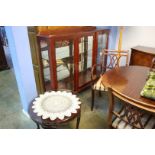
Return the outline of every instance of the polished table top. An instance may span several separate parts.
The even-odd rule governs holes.
[[[110,87],[115,91],[119,93],[124,96],[133,101],[138,105],[139,105],[146,110],[153,112],[155,112],[155,101],[150,99],[145,98],[140,96],[140,93],[143,88],[145,84],[149,73],[149,69],[148,67],[140,66],[130,66],[126,67],[122,67],[113,69],[106,72],[102,77],[102,82],[106,87]]]
[[[30,103],[29,108],[29,114],[32,120],[38,124],[36,125],[40,125],[44,128],[53,128],[53,126],[59,125],[70,121],[74,119],[75,118],[77,118],[77,122],[76,127],[77,129],[79,127],[81,108],[81,104],[80,100],[77,96],[73,94],[69,91],[69,93],[66,89],[65,91],[56,91],[46,92],[45,94],[41,94],[37,99],[36,101],[35,99]],[[63,116],[65,117],[61,118],[57,117],[61,115],[57,115],[54,119],[50,118],[50,115],[53,116],[57,114],[64,114]],[[46,117],[44,119],[44,117],[46,113]],[[67,111],[67,115],[65,112],[65,111]],[[74,105],[73,103],[74,101]],[[34,111],[35,109],[35,113]],[[67,110],[66,109],[67,107]]]

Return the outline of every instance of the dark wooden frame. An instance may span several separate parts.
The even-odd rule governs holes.
[[[112,124],[112,115],[119,117],[120,112],[115,113],[114,108],[115,101],[114,103],[114,97],[116,97],[123,101],[122,105],[133,107],[134,111],[130,113],[136,115],[140,118],[139,116],[144,114],[143,111],[148,115],[152,117],[155,113],[155,101],[141,96],[140,93],[142,90],[146,82],[150,68],[143,66],[129,66],[125,67],[122,67],[113,69],[106,72],[102,77],[102,82],[108,89],[109,87],[109,112],[108,123],[110,128]],[[145,123],[144,126],[138,127],[132,124],[129,124],[132,122],[124,122],[133,126],[133,128],[145,128]],[[132,109],[131,107],[130,110]]]
[[[104,49],[102,52],[102,54],[101,59],[104,59],[104,61],[101,60],[100,63],[98,64],[94,64],[91,71],[91,77],[92,81],[91,86],[91,92],[92,96],[91,105],[91,110],[92,112],[94,107],[95,93],[96,89],[94,89],[94,85],[101,76],[105,73],[107,69],[112,69],[116,67],[119,67],[119,62],[122,57],[125,57],[126,59],[126,64],[124,65],[128,66],[128,58],[129,54],[128,56],[129,51],[120,51],[120,52],[113,50],[108,50]],[[100,66],[98,67],[100,67],[99,73],[96,72],[96,67]],[[98,91],[100,96],[101,96],[101,92],[104,90],[96,90]],[[109,56],[109,62],[107,65],[107,59]]]
[[[73,88],[74,87],[72,91],[74,92],[78,92],[84,89],[89,86],[90,86],[91,82],[91,81],[88,82],[83,84],[82,86],[79,86],[79,46],[79,41],[81,37],[93,36],[93,43],[92,62],[92,66],[97,63],[96,60],[97,62],[98,39],[98,34],[105,34],[107,35],[107,39],[106,48],[108,48],[109,30],[107,29],[104,29],[100,30],[95,30],[82,32],[63,34],[52,35],[48,34],[41,34],[37,35],[38,45],[39,46],[41,40],[46,40],[48,43],[49,64],[50,66],[50,78],[52,82],[51,82],[49,90],[57,90],[58,88],[57,78],[56,65],[55,45],[55,41],[69,40],[73,40],[74,48],[74,84]],[[41,58],[41,47],[39,47],[39,58],[41,63],[40,62],[41,73],[42,75],[41,74],[42,81],[44,81],[43,72],[43,66]],[[46,91],[45,86],[44,84],[44,91]]]
[[[109,87],[108,89],[109,103],[109,109],[108,120],[108,124],[110,128],[113,128],[112,124],[115,119],[118,118],[120,120],[117,125],[122,121],[124,121],[126,125],[125,126],[129,124],[133,129],[144,129],[152,117],[154,117],[154,113],[150,113],[150,109],[145,108],[147,107],[142,107],[137,104],[133,99],[129,98],[118,92]],[[114,98],[116,97],[122,101],[121,104],[125,107],[122,107],[117,113],[114,109],[115,103]],[[145,124],[142,123],[141,116],[145,114],[146,112],[149,116],[148,119],[147,119]],[[124,109],[125,110],[125,114],[121,115],[121,113]],[[154,122],[153,128],[155,128],[155,124]],[[115,116],[114,119],[111,117]],[[123,118],[126,117],[126,119]],[[135,121],[130,121],[133,120]]]
[[[28,30],[28,34],[29,40],[31,51],[31,55],[32,59],[33,67],[35,78],[36,85],[38,94],[39,94],[43,93],[45,89],[44,85],[43,76],[42,64],[40,60],[41,60],[41,56],[39,51],[39,47],[37,42],[37,38],[36,36],[38,33],[37,27],[32,26],[31,28],[29,25]]]

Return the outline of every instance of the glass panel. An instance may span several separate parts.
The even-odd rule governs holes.
[[[41,55],[43,67],[43,75],[44,79],[45,89],[47,91],[51,89],[50,86],[50,82],[51,82],[50,78],[50,74],[49,61],[48,49],[48,45],[46,40],[41,40],[40,43],[41,51]]]
[[[98,37],[98,51],[97,58],[97,62],[98,64],[101,60],[100,59],[100,54],[102,51],[102,50],[106,48],[107,38],[107,34],[99,34]]]
[[[93,44],[93,36],[87,36],[89,37],[84,37],[80,38],[79,49],[79,86],[81,86],[87,83],[87,82],[91,81],[91,74],[92,60]]]
[[[55,42],[55,44],[56,50],[55,48],[56,54],[56,61],[57,71],[57,75],[58,89],[71,89],[69,90],[73,89],[73,81],[74,75],[73,58],[73,41],[65,40],[66,41],[62,40],[64,41],[59,41]]]

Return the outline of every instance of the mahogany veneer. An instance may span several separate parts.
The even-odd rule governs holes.
[[[131,47],[131,52],[130,65],[135,65],[144,66],[151,67],[152,61],[152,60],[155,56],[155,48],[148,47],[142,46],[137,46],[132,48]]]
[[[151,112],[155,113],[155,101],[147,98],[143,97],[140,96],[140,92],[141,92],[146,82],[150,68],[142,66],[130,66],[128,67],[124,67],[116,68],[106,72],[102,77],[102,83],[107,87],[109,87],[117,93],[117,95],[125,97],[128,101],[127,102],[132,104],[137,107],[148,111]]]

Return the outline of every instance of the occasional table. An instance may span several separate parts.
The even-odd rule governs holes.
[[[107,87],[109,87],[123,96],[127,98],[128,101],[139,108],[155,113],[155,101],[144,97],[140,96],[140,92],[141,92],[145,84],[149,73],[149,69],[148,67],[140,66],[129,66],[127,67],[122,67],[113,69],[106,72],[102,77],[102,83]]]
[[[47,92],[34,99],[31,103],[29,107],[29,114],[32,120],[37,124],[37,128],[39,129],[41,125],[41,127],[47,129],[53,128],[57,128],[62,124],[66,123],[76,118],[77,118],[76,128],[79,128],[80,119],[81,111],[81,104],[80,100],[77,96],[72,94],[71,92],[61,91],[50,91],[52,92]]]

